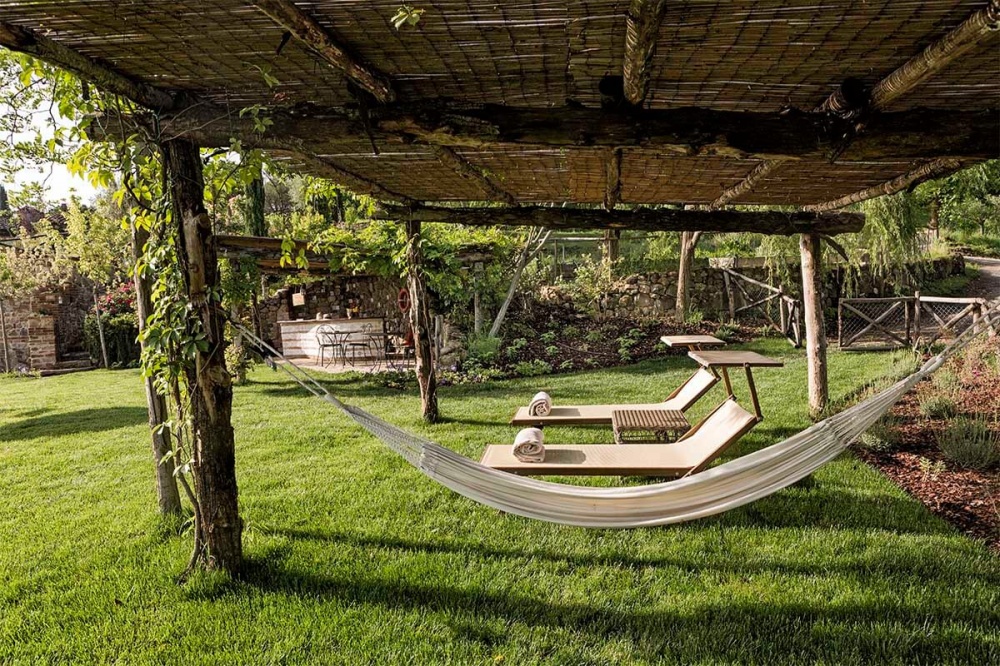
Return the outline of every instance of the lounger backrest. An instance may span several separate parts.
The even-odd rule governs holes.
[[[719,380],[713,373],[702,368],[696,372],[669,397],[664,403],[665,408],[685,411],[698,401],[704,394],[716,384]]]
[[[755,415],[739,405],[733,398],[729,398],[705,418],[678,442],[669,446],[684,456],[685,464],[691,464],[693,474],[703,469],[754,427],[758,421]]]

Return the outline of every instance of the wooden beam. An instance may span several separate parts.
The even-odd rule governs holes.
[[[986,6],[974,13],[960,25],[939,40],[933,43],[880,81],[873,87],[869,105],[871,110],[883,111],[894,101],[928,79],[936,73],[978,46],[983,41],[1000,28],[1000,0],[989,0]]]
[[[834,200],[826,202],[803,207],[803,210],[817,213],[835,210],[856,203],[881,196],[893,194],[916,185],[922,182],[948,175],[962,168],[967,165],[958,159],[945,158],[928,162],[913,170],[903,174],[886,182]]]
[[[853,128],[853,123],[818,114],[788,113],[750,113],[686,108],[626,112],[579,108],[526,108],[491,106],[468,108],[446,104],[372,109],[373,137],[378,145],[420,144],[488,150],[499,146],[596,147],[638,147],[658,149],[681,156],[716,155],[755,159],[826,159]],[[340,152],[346,137],[365,136],[365,128],[354,109],[297,109],[295,113],[275,112],[267,117],[273,122],[265,133],[258,132],[252,119],[212,107],[195,106],[181,113],[161,118],[157,127],[164,136],[188,138],[205,147],[226,147],[237,137],[247,148],[296,150],[321,154]],[[989,159],[1000,153],[998,111],[950,112],[921,109],[906,112],[878,114],[840,157],[841,161],[930,159],[946,156]],[[92,139],[109,139],[134,126],[134,120],[121,120],[111,113],[98,117],[89,129]]]
[[[340,70],[352,81],[382,103],[395,101],[396,96],[388,77],[363,61],[355,55],[345,46],[326,28],[290,0],[250,0],[254,5],[314,51],[327,63]]]
[[[769,211],[746,212],[727,210],[716,211],[642,208],[610,211],[596,208],[573,208],[534,206],[522,206],[517,208],[411,207],[386,205],[376,212],[375,219],[400,221],[410,219],[425,222],[440,222],[478,226],[532,226],[556,229],[632,229],[652,231],[678,231],[695,230],[713,232],[753,232],[776,235],[787,235],[812,232],[830,235],[860,231],[864,224],[864,216],[856,213],[820,213]]]
[[[776,168],[782,164],[784,160],[777,159],[775,160],[767,160],[760,163],[741,181],[735,185],[723,191],[718,198],[713,201],[709,206],[710,210],[717,209],[736,199],[746,193],[752,190],[759,182],[765,178]]]
[[[629,103],[639,107],[645,100],[650,86],[652,61],[655,55],[659,28],[668,4],[667,0],[632,0],[626,18],[625,55],[623,65],[624,87],[625,96]]]
[[[106,64],[91,58],[34,31],[6,22],[0,22],[0,45],[14,51],[26,54],[65,70],[109,93],[127,98],[142,106],[159,111],[174,108],[176,100],[175,96],[171,93],[136,80],[121,73]]]
[[[605,165],[605,173],[606,183],[604,201],[604,208],[612,211],[621,200],[621,192],[622,188],[621,177],[623,150],[622,148],[615,148],[610,150]]]
[[[962,23],[876,83],[868,94],[858,79],[849,79],[817,107],[816,111],[830,113],[843,117],[851,117],[863,112],[884,111],[898,98],[908,93],[956,60],[978,46],[1000,27],[1000,0],[988,0],[986,6],[974,13]]]
[[[375,198],[386,201],[413,202],[411,198],[390,190],[371,180],[342,168],[336,165],[329,160],[318,155],[303,152],[286,150],[270,150],[271,154],[299,162],[309,171],[320,177],[325,178],[344,186],[355,192],[369,195]]]
[[[491,200],[500,201],[512,206],[517,205],[517,200],[513,195],[506,191],[496,182],[496,178],[486,170],[475,167],[447,146],[435,146],[433,150],[435,154],[441,162],[453,170],[462,177],[478,185]]]

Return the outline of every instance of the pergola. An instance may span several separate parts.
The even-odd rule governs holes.
[[[833,211],[851,203],[894,192],[1000,154],[1000,0],[914,0],[910,2],[767,0],[617,0],[541,1],[413,0],[422,15],[415,25],[392,26],[400,0],[153,0],[131,3],[90,0],[0,0],[0,44],[64,67],[102,89],[128,97],[147,109],[164,150],[192,270],[190,293],[213,337],[221,340],[221,323],[204,296],[216,279],[215,252],[202,201],[200,147],[225,147],[236,137],[245,148],[262,148],[300,168],[390,203],[384,213],[417,235],[421,221],[659,230],[701,230],[801,234],[811,401],[816,408],[825,401],[825,340],[818,296],[820,237],[861,228],[861,216]],[[206,354],[202,373],[194,420],[228,429],[230,397],[220,359]],[[434,399],[420,271],[410,275],[422,392],[426,401]],[[231,456],[233,436],[213,436],[206,426],[201,447]],[[796,213],[737,211],[726,207],[752,204],[781,205]],[[249,107],[271,120],[267,132],[257,132]],[[114,135],[115,117],[105,117],[93,131]],[[224,522],[238,523],[234,507],[217,507]],[[677,210],[642,208],[642,204],[679,204]],[[231,465],[208,483],[226,484]],[[495,202],[493,207],[461,208],[466,202]],[[411,265],[419,265],[419,246],[411,244]]]

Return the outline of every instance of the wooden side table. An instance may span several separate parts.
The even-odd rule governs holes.
[[[659,443],[668,443],[674,441],[681,435],[689,430],[691,425],[681,410],[661,409],[626,409],[616,409],[612,413],[612,425],[616,444]]]

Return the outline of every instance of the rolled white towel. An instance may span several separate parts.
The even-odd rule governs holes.
[[[532,399],[528,407],[529,416],[539,416],[544,417],[549,415],[552,410],[552,400],[548,393],[544,392],[538,392]]]
[[[542,430],[538,428],[527,428],[519,431],[515,438],[512,453],[519,461],[529,463],[539,463],[544,461],[545,455],[545,449],[543,443],[544,436]]]

